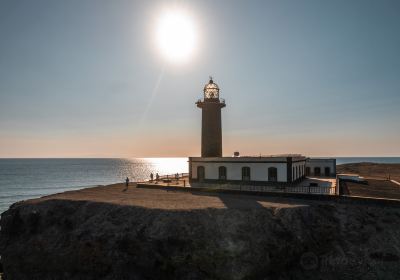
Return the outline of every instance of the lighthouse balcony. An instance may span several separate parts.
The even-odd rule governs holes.
[[[204,107],[205,104],[219,104],[221,108],[222,108],[226,106],[225,101],[225,99],[219,98],[205,98],[203,99],[198,99],[198,101],[196,103],[197,107],[201,108]]]

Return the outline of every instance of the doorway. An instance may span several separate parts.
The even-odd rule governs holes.
[[[204,166],[198,166],[197,169],[197,176],[199,181],[202,182],[205,178],[205,170]]]

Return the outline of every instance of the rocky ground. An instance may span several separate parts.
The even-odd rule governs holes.
[[[337,165],[337,173],[354,173],[366,178],[366,183],[348,182],[342,182],[341,184],[342,190],[344,194],[353,196],[372,197],[390,199],[400,199],[400,186],[394,182],[390,181],[389,179],[400,181],[400,164],[382,164],[363,162],[365,163],[356,163]]]
[[[337,166],[337,173],[355,173],[366,178],[386,180],[390,177],[391,179],[396,180],[400,182],[400,164],[389,164],[377,163],[363,162],[361,163],[356,163],[342,164]]]
[[[354,196],[369,197],[391,199],[395,199],[400,200],[400,186],[390,181],[385,180],[367,179],[367,181],[362,183],[352,182],[347,182],[343,181],[341,184],[342,188],[344,194]]]
[[[148,189],[124,188],[121,184],[61,194],[16,204],[3,214],[1,220],[0,247],[5,279],[237,279],[400,279],[400,209],[280,198],[271,198],[242,195],[171,191]]]

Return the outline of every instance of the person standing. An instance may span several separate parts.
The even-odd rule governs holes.
[[[150,181],[152,182],[154,177],[153,173],[151,173],[150,176]]]
[[[129,185],[129,178],[127,176],[125,181],[126,183],[126,187],[130,186]]]

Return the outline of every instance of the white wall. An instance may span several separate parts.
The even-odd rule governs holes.
[[[300,161],[302,162],[293,162],[292,165],[292,179],[295,180],[301,178],[305,173],[305,161]],[[296,168],[298,168],[297,177],[296,174]]]
[[[336,170],[336,159],[320,159],[314,158],[316,159],[308,159],[306,163],[306,167],[310,167],[310,176],[314,176],[314,169],[315,167],[319,167],[321,171],[321,175],[324,176],[325,174],[325,167],[329,167],[330,168],[331,176],[335,176]]]
[[[197,180],[197,166],[204,166],[205,170],[205,179],[218,179],[219,171],[219,166],[225,166],[227,169],[227,180],[242,180],[242,167],[250,167],[251,181],[268,181],[268,167],[277,167],[278,182],[287,182],[287,176],[286,163],[262,163],[250,162],[246,163],[224,162],[192,162],[192,178]]]

